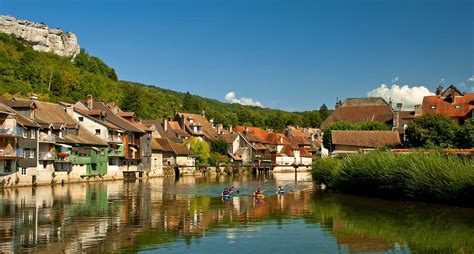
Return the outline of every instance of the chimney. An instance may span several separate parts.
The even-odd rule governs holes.
[[[31,93],[30,95],[30,99],[34,101],[35,101],[39,98],[38,97],[36,93]]]
[[[283,137],[281,136],[279,136],[279,142],[280,144],[283,143]]]
[[[229,125],[229,131],[232,135],[233,132],[233,128],[232,125]]]
[[[201,116],[205,118],[205,112],[204,109],[201,113]]]
[[[217,126],[217,134],[220,135],[222,134],[223,124],[217,124],[216,128]]]
[[[401,111],[402,109],[403,104],[401,103],[397,103],[396,106],[397,111]]]
[[[415,116],[418,116],[422,114],[422,105],[420,104],[418,104],[414,106]]]
[[[455,103],[456,92],[455,89],[451,89],[451,94],[452,104],[456,104]]]
[[[339,108],[337,107],[341,106],[342,103],[341,102],[337,96],[336,101],[335,108]]]
[[[88,94],[86,98],[87,106],[91,111],[93,108],[93,96],[90,94]]]
[[[165,118],[163,122],[163,128],[166,133],[168,129],[168,120]]]
[[[249,129],[246,125],[245,128],[244,134],[247,134],[249,130]]]
[[[442,94],[443,88],[441,84],[439,84],[436,90],[436,95],[439,96]]]

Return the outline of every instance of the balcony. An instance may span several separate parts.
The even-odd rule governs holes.
[[[47,160],[45,161],[49,160],[53,161],[57,159],[57,157],[55,153],[53,152],[39,152],[39,154],[38,159],[41,160]]]
[[[52,134],[50,135],[49,135],[45,133],[41,132],[39,135],[38,140],[39,142],[46,143],[54,143],[56,142],[55,137],[56,136]]]
[[[122,137],[114,136],[109,135],[108,138],[108,142],[111,143],[122,143],[123,141],[122,142]]]
[[[0,126],[0,136],[17,136],[18,132],[17,134],[17,130],[16,128],[12,128],[3,126]]]
[[[8,158],[14,159],[22,157],[24,157],[24,154],[23,149],[0,149],[0,157],[3,159],[10,159]]]

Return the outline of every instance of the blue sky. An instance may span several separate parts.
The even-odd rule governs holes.
[[[46,24],[76,33],[82,48],[99,57],[116,70],[119,78],[191,93],[224,101],[227,93],[234,92],[236,100],[242,97],[250,98],[268,107],[295,111],[315,109],[324,103],[333,108],[336,98],[363,97],[384,82],[390,87],[392,81],[401,85],[424,86],[433,91],[442,78],[448,83],[463,86],[465,91],[473,88],[474,81],[468,81],[474,74],[474,0],[422,1],[359,1],[345,0],[323,1],[153,1],[96,1],[0,0],[0,13]]]

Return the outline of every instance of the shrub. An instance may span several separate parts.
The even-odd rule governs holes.
[[[317,183],[324,184],[330,187],[331,186],[333,185],[335,179],[337,178],[340,171],[341,163],[342,165],[341,160],[330,158],[318,158],[313,161],[312,170],[313,168],[313,178]]]

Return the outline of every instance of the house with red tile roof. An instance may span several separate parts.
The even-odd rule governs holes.
[[[473,117],[474,101],[474,93],[464,93],[458,90],[455,86],[452,85],[442,91],[442,86],[438,87],[437,94],[430,96],[425,96],[421,108],[422,114],[436,113],[445,115],[449,117],[454,120],[458,124],[463,124],[466,119]]]
[[[370,131],[348,130],[332,130],[331,135],[332,143],[334,147],[333,156],[355,153],[361,150],[371,150],[388,146],[392,146],[401,144],[400,137],[398,131]]]
[[[394,120],[393,111],[391,105],[381,97],[376,97],[372,98],[350,98],[346,99],[343,103],[340,102],[336,103],[335,111],[326,119],[325,119],[321,125],[321,129],[323,130],[330,124],[339,121],[348,121],[354,123],[368,121],[375,121],[385,123],[390,130],[393,126],[393,118]]]
[[[181,129],[190,135],[209,142],[213,140],[217,137],[217,133],[212,125],[206,118],[204,112],[202,114],[180,113],[176,113],[174,120],[179,124],[180,129]]]
[[[260,163],[265,162],[270,163],[277,168],[284,170],[289,169],[293,169],[294,164],[302,165],[307,168],[312,164],[312,156],[309,150],[303,147],[300,147],[296,144],[291,142],[284,134],[262,129],[258,127],[242,126],[235,126],[234,131],[242,134],[248,142],[252,144],[256,149],[255,161],[260,164]]]

